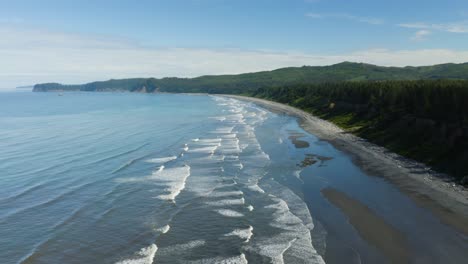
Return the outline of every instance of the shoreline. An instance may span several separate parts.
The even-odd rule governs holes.
[[[254,103],[273,112],[297,117],[301,127],[306,131],[316,136],[320,139],[331,143],[335,148],[348,154],[352,157],[353,162],[369,175],[384,178],[394,185],[402,192],[411,198],[418,206],[428,209],[444,223],[467,235],[468,235],[468,190],[464,187],[454,183],[451,177],[431,170],[428,166],[413,160],[405,158],[397,154],[344,131],[340,128],[328,121],[320,119],[302,110],[283,104],[262,99],[236,95],[219,95]]]

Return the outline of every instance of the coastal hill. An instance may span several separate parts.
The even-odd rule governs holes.
[[[78,85],[65,85],[54,83],[38,84],[34,86],[34,92],[55,91],[120,91],[143,92],[194,92],[227,93],[234,94],[249,91],[264,87],[316,83],[347,81],[368,81],[391,80],[410,80],[457,79],[468,79],[468,63],[460,64],[446,64],[418,67],[385,67],[361,63],[345,62],[329,66],[310,66],[283,68],[278,70],[232,75],[204,76],[193,78],[139,78],[101,81]]]
[[[352,133],[407,157],[423,162],[439,171],[453,175],[461,184],[468,185],[468,118],[468,64],[448,64],[420,67],[382,67],[368,64],[344,62],[336,65],[320,67],[283,68],[278,70],[236,75],[204,76],[196,78],[165,78],[161,79],[149,78],[113,80],[89,83],[83,85],[39,84],[34,86],[34,92],[59,91],[123,91],[152,93],[157,92],[187,92],[229,94],[238,94],[267,99],[297,107],[334,123]]]

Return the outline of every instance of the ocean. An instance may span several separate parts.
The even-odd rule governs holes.
[[[444,225],[428,211],[420,207],[382,178],[365,175],[349,156],[301,129],[295,118],[270,112],[253,104],[225,97],[199,95],[109,93],[43,93],[9,92],[0,94],[0,263],[311,263],[335,263],[386,262],[390,259],[413,259],[426,263],[447,258],[462,259],[466,256],[466,238]],[[411,253],[389,250],[364,234],[349,213],[338,204],[331,203],[321,192],[326,188],[332,188],[355,198],[358,206],[362,204],[391,227],[381,234],[400,238]],[[432,242],[433,238],[452,246],[444,247]]]

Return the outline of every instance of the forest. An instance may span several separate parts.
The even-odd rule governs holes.
[[[381,81],[345,82],[301,85],[261,88],[245,95],[262,98],[287,104],[297,107],[336,124],[348,131],[379,145],[383,146],[404,156],[419,160],[439,170],[453,175],[466,185],[468,170],[468,114],[468,81],[452,80],[421,80],[419,81]]]

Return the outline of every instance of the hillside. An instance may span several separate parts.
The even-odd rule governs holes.
[[[345,62],[329,66],[310,66],[283,68],[278,70],[234,75],[204,76],[193,78],[164,78],[160,79],[148,78],[125,79],[96,82],[80,85],[65,85],[54,83],[38,84],[34,86],[34,91],[38,92],[51,91],[114,91],[147,92],[197,92],[220,93],[237,93],[254,90],[263,87],[331,82],[350,81],[402,80],[441,79],[468,79],[468,63],[460,64],[447,64],[419,67],[385,67],[360,63]]]

